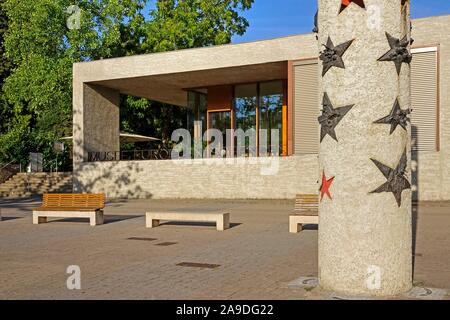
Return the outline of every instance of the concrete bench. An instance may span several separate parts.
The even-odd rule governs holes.
[[[212,213],[185,212],[166,212],[162,213],[148,212],[146,214],[146,224],[147,228],[152,228],[160,226],[160,220],[173,221],[181,221],[204,222],[215,222],[218,231],[224,231],[230,227],[230,213],[220,213],[216,212]]]
[[[43,194],[43,202],[40,207],[33,209],[33,224],[37,224],[46,223],[49,217],[56,218],[89,218],[91,227],[92,226],[100,225],[104,223],[103,210],[105,206],[105,194]]]
[[[294,213],[289,216],[289,231],[292,233],[297,233],[303,230],[303,224],[319,224],[318,207],[318,195],[310,194],[297,194],[296,199]]]

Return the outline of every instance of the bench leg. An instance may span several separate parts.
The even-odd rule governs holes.
[[[146,226],[147,228],[151,228],[158,227],[160,224],[160,220],[153,219],[151,218],[147,218],[146,221]]]
[[[38,224],[47,223],[47,217],[43,217],[36,215],[33,214],[33,224]]]
[[[230,226],[229,215],[225,215],[224,217],[223,215],[223,219],[219,219],[216,223],[216,227],[218,231],[223,231],[230,228]]]
[[[302,231],[303,229],[303,225],[299,223],[295,223],[294,221],[290,221],[289,226],[289,232],[292,233],[298,233]]]
[[[90,218],[90,225],[92,226],[101,225],[105,222],[104,221],[103,211],[98,211],[94,213],[93,213],[91,217]]]

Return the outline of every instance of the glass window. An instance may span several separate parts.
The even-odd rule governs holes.
[[[259,130],[267,130],[267,154],[272,155],[278,155],[282,153],[282,136],[283,98],[283,81],[274,81],[272,82],[260,83],[260,105],[259,109],[260,113],[259,122]],[[278,129],[278,144],[271,136],[271,130]],[[264,150],[266,147],[262,146]],[[265,155],[261,154],[259,155],[263,156]]]
[[[257,84],[250,84],[248,85],[239,85],[235,87],[235,109],[236,129],[241,129],[245,131],[249,129],[256,129],[256,115],[257,93]]]
[[[218,150],[222,150],[221,156],[224,157],[226,154],[226,150],[227,138],[226,140],[227,129],[229,130],[231,127],[231,111],[225,111],[221,112],[209,112],[210,122],[210,129],[216,129],[220,131],[222,135],[222,141],[219,141],[219,145],[218,145],[217,150],[212,151],[212,155],[217,155],[216,151]],[[214,139],[211,140],[215,142]]]
[[[195,139],[202,137],[207,128],[206,118],[207,104],[207,95],[199,92],[192,91],[188,91],[188,108],[192,111],[188,115],[188,127],[192,137]],[[196,126],[195,122],[199,122]]]
[[[251,129],[256,130],[256,121],[257,99],[257,83],[251,84],[239,85],[235,86],[235,98],[234,102],[235,114],[235,129],[241,129],[245,132]],[[250,143],[249,138],[245,138],[245,146],[239,146],[236,138],[235,143],[236,149],[240,147],[246,150],[241,150],[240,154],[249,154],[250,152],[249,147]]]

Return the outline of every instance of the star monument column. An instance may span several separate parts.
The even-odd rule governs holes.
[[[321,111],[318,120],[320,127],[320,152],[319,156],[321,180],[319,212],[319,280],[322,288],[351,295],[383,296],[404,293],[412,288],[412,247],[410,145],[410,58],[410,0],[318,0],[318,42],[320,49],[320,89]]]

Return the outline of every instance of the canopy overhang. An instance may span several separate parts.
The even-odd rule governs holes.
[[[275,62],[255,65],[251,65],[218,69],[211,69],[207,70],[149,76],[134,78],[127,78],[101,81],[91,82],[94,84],[103,86],[117,90],[124,94],[140,97],[173,105],[187,107],[187,96],[186,91],[190,89],[204,89],[208,87],[241,83],[250,83],[260,81],[266,81],[283,79],[287,79],[287,61]]]
[[[74,84],[83,84],[99,86],[115,90],[121,93],[179,106],[187,106],[187,96],[186,91],[190,89],[205,89],[212,86],[238,84],[285,79],[288,79],[288,61],[296,60],[305,57],[317,57],[317,47],[314,34],[304,34],[268,40],[226,45],[141,55],[79,63],[74,64]]]

